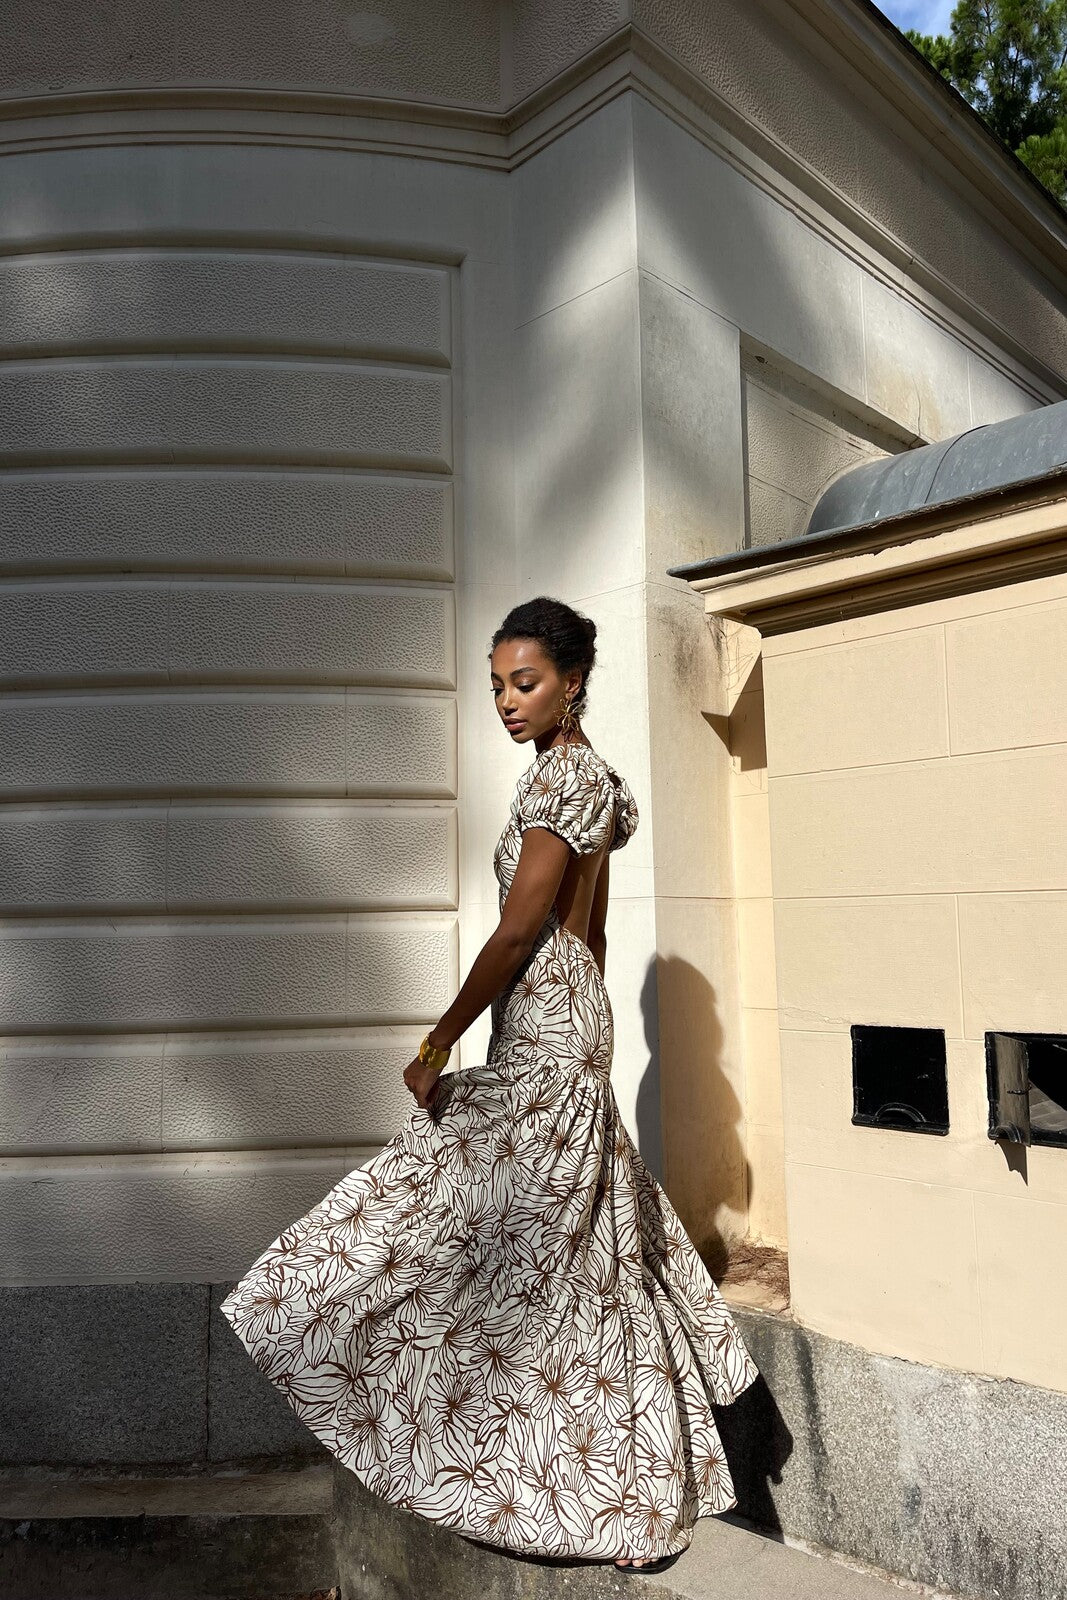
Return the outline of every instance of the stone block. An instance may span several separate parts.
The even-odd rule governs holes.
[[[5,1358],[0,1367],[0,1458],[5,1466],[28,1463],[69,1467],[127,1463],[180,1463],[204,1458],[207,1440],[208,1285],[190,1282],[105,1284],[51,1283],[0,1289],[0,1321]],[[112,1229],[118,1232],[118,1210],[112,1214]]]

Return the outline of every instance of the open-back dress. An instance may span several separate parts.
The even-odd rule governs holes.
[[[656,1557],[687,1547],[697,1518],[729,1510],[738,1500],[710,1405],[732,1402],[759,1374],[715,1282],[623,1125],[611,1085],[613,1017],[604,982],[588,945],[561,924],[553,907],[521,969],[493,1003],[488,1061],[442,1075],[431,1107],[417,1108],[392,1140],[268,1246],[220,1305],[251,1357],[310,1429],[373,1493],[458,1533],[517,1552],[575,1558]],[[562,743],[539,754],[521,776],[493,859],[502,906],[515,872],[525,828],[549,828],[579,853],[624,847],[637,825],[637,809],[627,783],[588,745]]]

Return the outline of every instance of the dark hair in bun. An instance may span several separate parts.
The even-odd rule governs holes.
[[[542,596],[522,603],[511,610],[492,637],[490,655],[498,644],[518,638],[529,638],[538,642],[561,675],[577,667],[582,670],[582,683],[571,703],[575,713],[579,714],[586,709],[586,684],[595,661],[596,624],[558,599]]]

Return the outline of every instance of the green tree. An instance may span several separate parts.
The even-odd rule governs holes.
[[[992,130],[1062,204],[1067,198],[1067,0],[958,0],[951,14],[949,35],[925,35],[912,28],[905,36],[981,115]]]

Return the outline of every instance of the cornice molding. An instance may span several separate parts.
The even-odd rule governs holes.
[[[708,89],[649,40],[642,56],[633,57],[632,88],[779,202],[795,213],[807,226],[856,261],[868,273],[907,301],[1044,405],[1066,397],[1062,375],[1049,366],[932,264],[927,262],[790,149]],[[999,230],[1010,245],[1033,262],[1067,300],[1067,215],[1064,219],[1064,238],[1053,259],[1027,248],[1026,242],[1003,227],[1003,208],[997,213]]]
[[[597,77],[604,66],[630,58],[660,72],[689,95],[783,150],[783,144],[719,96],[639,25],[625,24],[528,96],[503,109],[470,108],[461,103],[333,92],[310,87],[170,85],[0,97],[0,153],[85,142],[82,127],[57,128],[55,118],[76,123],[102,116],[131,119],[114,133],[120,138],[154,133],[150,121],[161,113],[222,113],[244,119],[241,133],[271,139],[272,129],[256,122],[256,116],[308,117],[340,126],[320,127],[317,142],[343,141],[354,123],[385,123],[381,142],[427,144],[400,132],[412,125],[437,131],[445,160],[460,150],[495,165],[513,166],[530,152],[525,130],[577,86]],[[939,158],[981,193],[997,193],[990,220],[1016,243],[1019,232],[1032,239],[1062,273],[1067,252],[1067,216],[1022,163],[996,139],[961,95],[939,76],[870,0],[760,0],[764,8],[832,72],[844,61],[854,70],[860,95],[876,115],[888,104],[903,115],[894,132],[912,135],[924,158]],[[792,156],[794,165],[810,171],[807,164]]]
[[[725,100],[640,28],[628,24],[506,112],[474,110],[455,104],[260,86],[229,88],[184,86],[89,91],[0,100],[0,155],[130,144],[225,143],[321,148],[428,159],[509,172],[614,98],[629,90],[641,96],[795,213],[799,218],[1043,404],[1064,397],[1063,379],[973,300],[773,134]],[[913,62],[868,0],[802,0],[765,0],[793,30],[821,39],[828,67],[845,58],[868,87],[873,113],[875,97],[896,105],[927,163],[954,168],[956,185],[991,228],[1038,270],[1067,303],[1067,217],[946,83],[929,82],[920,57]]]
[[[1067,571],[1067,474],[1062,473],[1024,489],[983,497],[983,501],[895,519],[892,530],[881,525],[855,531],[820,549],[804,550],[796,540],[780,561],[761,564],[729,575],[713,574],[688,581],[703,596],[706,613],[746,623],[765,637]]]
[[[762,0],[811,47],[813,35],[822,40],[824,64],[847,60],[866,87],[865,99],[874,109],[887,103],[902,114],[902,123],[894,130],[906,139],[909,134],[925,160],[956,170],[969,186],[988,196],[995,191],[998,209],[990,211],[989,220],[1002,231],[1005,200],[1010,205],[1012,231],[1025,233],[1061,267],[1067,239],[1067,214],[1016,156],[994,136],[974,108],[933,68],[870,0]]]

